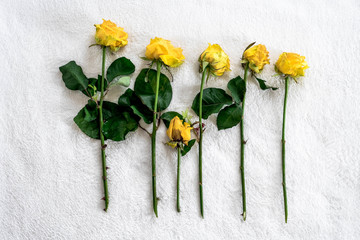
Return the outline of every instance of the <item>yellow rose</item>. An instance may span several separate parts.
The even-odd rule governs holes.
[[[191,130],[192,128],[189,123],[186,122],[182,123],[184,122],[178,118],[180,117],[176,116],[170,121],[169,127],[166,133],[170,139],[171,140],[175,142],[182,142],[186,145],[188,145],[188,141],[192,140],[191,139]],[[170,146],[174,147],[177,145],[175,144],[169,144]]]
[[[219,76],[223,75],[225,71],[230,71],[230,61],[228,56],[222,49],[219,44],[212,44],[214,45],[209,44],[208,48],[202,53],[199,59],[201,65],[201,69],[202,67],[203,62],[208,62],[210,66],[210,70],[214,75]]]
[[[146,47],[146,51],[145,55],[147,59],[154,60],[161,59],[162,62],[168,66],[173,67],[177,67],[181,65],[184,61],[185,57],[182,53],[183,50],[180,48],[176,48],[172,45],[170,41],[160,38],[155,37],[154,39],[151,39],[150,44]]]
[[[96,44],[109,47],[112,51],[116,51],[120,49],[122,47],[126,45],[127,45],[128,41],[127,42],[128,35],[124,30],[123,28],[119,27],[114,23],[109,20],[104,20],[103,18],[103,23],[101,24],[95,24],[96,30],[95,38]]]
[[[305,62],[305,57],[295,53],[287,53],[285,52],[280,55],[278,60],[275,65],[275,70],[279,73],[280,73],[296,78],[300,76],[304,76],[305,72],[305,70],[309,67],[306,61]]]
[[[263,69],[265,65],[270,63],[269,54],[269,53],[264,45],[259,44],[248,49],[244,52],[243,58],[249,62],[249,68],[255,72],[255,73],[259,73]]]

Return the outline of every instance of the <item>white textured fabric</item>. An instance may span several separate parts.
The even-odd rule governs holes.
[[[328,1],[264,1],[153,1],[73,1],[14,1],[3,0],[0,4],[1,41],[0,48],[1,73],[0,146],[0,239],[317,239],[360,239],[360,163],[359,159],[360,43],[360,4],[358,0]],[[270,53],[271,65],[266,66],[260,77],[281,88],[277,91],[261,91],[254,80],[249,80],[245,114],[246,156],[247,222],[241,220],[242,205],[239,166],[239,127],[217,132],[215,115],[208,118],[204,141],[203,168],[205,219],[200,219],[198,187],[198,153],[196,147],[183,159],[181,177],[181,213],[176,213],[176,152],[163,144],[167,139],[164,124],[159,128],[157,151],[157,174],[159,202],[159,219],[155,218],[152,211],[150,138],[141,130],[128,135],[127,140],[122,142],[108,141],[107,155],[109,180],[110,204],[108,214],[103,211],[101,171],[100,142],[91,139],[81,132],[72,119],[88,100],[83,94],[65,88],[58,68],[72,59],[82,66],[87,77],[95,77],[101,70],[101,51],[96,47],[88,48],[94,41],[95,23],[102,23],[101,18],[110,19],[127,30],[130,44],[116,54],[107,54],[107,65],[121,55],[130,58],[137,67],[132,79],[132,88],[136,75],[147,64],[141,58],[150,39],[156,36],[171,40],[175,46],[183,47],[186,60],[181,67],[174,69],[173,98],[168,110],[182,111],[189,107],[200,86],[197,58],[209,43],[219,43],[230,56],[232,71],[217,80],[211,79],[207,86],[225,88],[229,79],[244,73],[239,62],[244,48],[253,41],[266,45]],[[288,224],[284,224],[281,178],[281,129],[284,88],[283,81],[274,75],[273,65],[282,51],[301,53],[306,57],[310,67],[299,84],[290,83],[287,114],[287,173],[289,216]],[[124,89],[116,86],[107,99],[115,102]]]

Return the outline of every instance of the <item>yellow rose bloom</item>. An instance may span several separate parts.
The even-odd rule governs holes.
[[[199,59],[202,68],[203,61],[204,62],[208,62],[210,66],[210,72],[217,76],[221,76],[223,75],[225,71],[230,71],[230,61],[228,56],[222,49],[219,44],[212,44],[214,45],[209,44],[208,48],[202,53]]]
[[[280,73],[296,78],[300,76],[304,76],[305,72],[305,69],[310,68],[305,60],[305,57],[295,53],[287,53],[285,52],[280,55],[278,60],[275,65],[275,70],[279,73]]]
[[[191,130],[192,128],[189,123],[185,122],[183,124],[183,121],[177,116],[175,116],[170,122],[168,130],[166,132],[171,141],[179,142],[183,142],[186,145],[188,145],[188,141],[192,140],[191,139]],[[177,145],[175,144],[169,144],[170,146],[174,147]]]
[[[118,50],[122,47],[126,45],[127,45],[128,41],[127,42],[128,35],[124,30],[123,28],[119,27],[114,23],[109,20],[104,20],[103,18],[103,23],[101,24],[95,24],[96,30],[95,38],[96,44],[109,47],[114,52]]]
[[[145,54],[146,58],[150,60],[154,60],[161,59],[162,62],[168,66],[173,67],[177,67],[181,65],[184,61],[185,57],[182,53],[183,50],[180,48],[176,48],[172,45],[170,41],[160,38],[155,37],[154,39],[151,39],[150,43],[146,48],[146,52]]]
[[[263,69],[265,65],[270,63],[269,54],[269,53],[264,45],[259,44],[248,49],[244,52],[243,58],[249,62],[249,68],[256,73],[259,73]]]

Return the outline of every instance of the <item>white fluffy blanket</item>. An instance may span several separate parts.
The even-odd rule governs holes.
[[[360,176],[359,141],[360,63],[360,5],[358,0],[278,1],[217,1],[213,0],[187,1],[134,1],[130,0],[84,1],[47,1],[3,0],[0,4],[0,61],[1,65],[0,152],[0,239],[277,239],[358,239],[360,235]],[[219,43],[230,56],[232,71],[221,78],[210,80],[207,86],[225,88],[228,80],[244,73],[239,62],[244,48],[253,41],[265,44],[270,52],[271,64],[266,67],[261,76],[270,83],[280,87],[278,91],[261,91],[253,80],[249,81],[245,118],[246,146],[247,222],[242,221],[241,187],[239,169],[239,127],[218,132],[214,115],[208,119],[204,140],[204,180],[205,220],[199,217],[197,147],[183,158],[181,186],[181,214],[176,212],[176,152],[163,144],[167,139],[164,124],[158,132],[157,165],[159,204],[159,219],[152,214],[150,138],[141,130],[130,134],[125,142],[108,142],[107,152],[109,171],[110,208],[107,214],[103,211],[100,150],[100,143],[83,135],[72,119],[88,100],[83,94],[65,89],[58,67],[73,59],[82,66],[86,75],[95,77],[101,70],[101,53],[97,47],[88,48],[94,41],[95,23],[102,23],[102,18],[110,19],[125,29],[129,35],[129,45],[115,54],[108,54],[107,64],[121,56],[129,57],[137,67],[132,79],[132,86],[137,73],[147,64],[139,58],[144,55],[146,44],[155,36],[166,38],[184,49],[185,63],[174,71],[173,100],[168,110],[182,111],[189,107],[200,86],[197,58],[209,43]],[[281,128],[284,87],[282,80],[274,76],[273,64],[282,51],[295,52],[305,55],[310,67],[299,84],[290,83],[287,117],[287,173],[289,216],[288,224],[284,224],[281,178]],[[107,99],[115,102],[124,89],[116,86]]]

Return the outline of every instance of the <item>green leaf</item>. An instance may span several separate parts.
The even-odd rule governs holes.
[[[133,97],[136,97],[136,95],[135,95],[133,90],[129,88],[119,97],[118,102],[119,106],[121,106],[130,107],[132,103]]]
[[[90,78],[89,77],[88,82],[89,80],[88,85],[86,89],[82,90],[82,93],[89,97],[90,97],[94,96],[97,91],[95,90],[96,88],[97,79],[95,78]]]
[[[193,139],[189,141],[188,144],[189,145],[184,145],[183,149],[181,151],[181,155],[184,156],[189,152],[195,143],[196,141],[197,140]]]
[[[66,87],[71,90],[79,90],[81,91],[87,88],[88,84],[88,80],[86,76],[84,74],[81,67],[77,65],[75,61],[70,61],[70,62],[63,66],[59,68],[62,74],[62,78],[64,82]]]
[[[103,116],[104,122],[111,118],[112,117],[116,116],[121,115],[123,111],[129,111],[129,109],[125,107],[121,107],[115,103],[106,101],[104,101],[103,104]]]
[[[91,100],[89,100],[85,107],[81,109],[77,115],[74,119],[74,121],[83,132],[90,137],[96,139],[100,139],[99,132],[99,128],[98,111],[97,106],[95,102]]]
[[[168,111],[170,112],[163,113],[160,118],[162,119],[167,128],[169,128],[170,121],[176,116],[177,116],[181,119],[179,120],[183,120],[183,116],[177,112],[173,111]]]
[[[136,79],[135,83],[134,90],[136,94],[147,107],[152,111],[154,110],[155,97],[156,85],[156,79],[157,71],[152,69],[146,69],[146,68],[141,70],[141,71]],[[160,76],[159,86],[158,103],[158,111],[165,110],[169,105],[171,101],[172,97],[172,88],[169,80],[165,75],[161,73]]]
[[[106,139],[111,139],[117,141],[125,139],[125,135],[130,131],[134,131],[137,127],[137,123],[140,118],[133,114],[131,109],[127,107],[121,107],[115,103],[104,101],[103,104],[103,120],[104,118],[103,132]],[[99,114],[97,106],[95,102],[90,99],[83,109],[82,108],[74,119],[75,122],[82,131],[87,135],[92,138],[96,139],[100,139],[99,118]]]
[[[152,123],[153,119],[153,112],[149,110],[147,106],[143,104],[138,96],[137,97],[135,93],[132,89],[127,89],[124,94],[120,96],[118,102],[119,106],[130,107],[133,111],[133,113],[140,117],[144,120],[144,122],[148,124]]]
[[[106,75],[109,82],[109,83],[113,81],[116,77],[127,75],[129,75],[135,71],[135,67],[133,63],[128,59],[124,57],[119,57],[121,58],[116,59],[109,67],[107,70],[107,74]]]
[[[101,81],[102,76],[100,75],[98,75],[98,78],[90,78],[88,79],[89,81],[87,89],[82,91],[85,95],[90,97],[94,96],[96,93],[101,91]],[[104,79],[104,91],[107,87],[108,83],[106,79]],[[88,92],[91,95],[91,96],[88,95]]]
[[[231,80],[230,80],[227,86],[230,91],[234,101],[238,104],[239,104],[242,102],[246,92],[246,84],[244,80],[239,76],[236,77]]]
[[[133,114],[131,108],[127,107],[120,106],[114,103],[105,101],[103,103],[103,116],[104,120],[103,131],[105,138],[110,139],[116,141],[120,141],[124,140],[128,132],[137,130],[138,125],[139,117]]]
[[[203,90],[202,112],[202,117],[203,119],[207,119],[211,114],[219,112],[221,108],[225,105],[228,105],[232,103],[232,99],[224,90],[217,88],[208,88]],[[199,115],[199,113],[200,93],[198,93],[195,98],[192,105],[192,108],[197,115]]]
[[[278,88],[269,86],[265,84],[266,81],[256,77],[257,76],[254,76],[258,82],[261,89],[264,90],[270,89],[275,90],[279,89]]]
[[[120,77],[116,77],[111,84],[112,85],[120,85],[126,87],[128,87],[130,84],[130,77],[128,76],[124,76]]]
[[[84,108],[84,121],[89,122],[90,122],[97,119],[97,115],[98,111],[95,111],[95,109],[91,107],[87,108]]]
[[[121,115],[116,115],[110,118],[104,123],[103,128],[103,132],[105,137],[112,140],[116,141],[120,141],[125,140],[126,135],[131,131],[135,131],[136,130],[138,126],[138,122],[139,118],[134,118],[132,113],[126,111],[122,111]]]
[[[230,128],[235,126],[241,121],[242,111],[241,106],[237,104],[233,104],[231,105],[226,107],[219,112],[217,119],[217,124],[218,130],[220,130]]]

